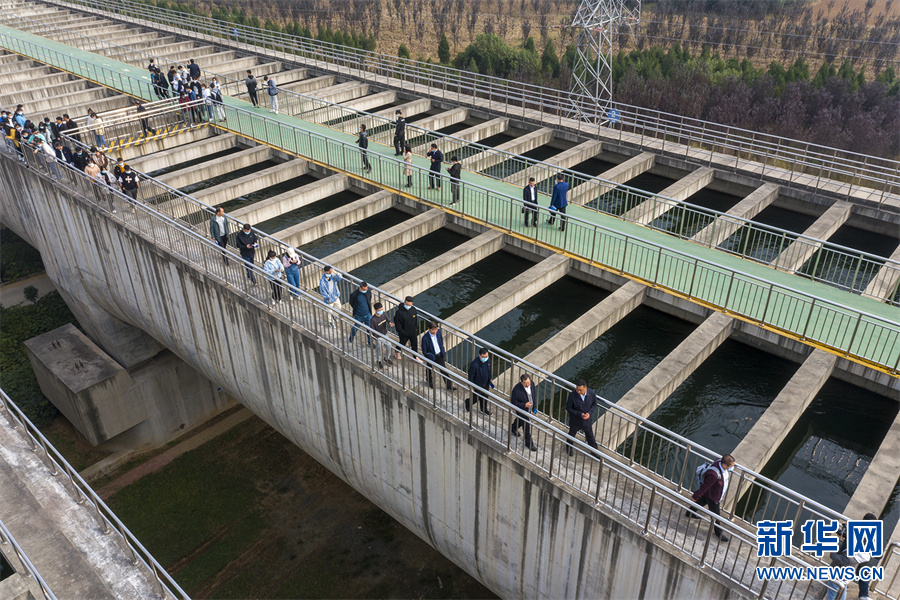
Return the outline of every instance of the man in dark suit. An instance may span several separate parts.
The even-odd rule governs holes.
[[[428,331],[424,334],[421,341],[422,353],[427,359],[441,366],[446,366],[446,353],[438,323],[430,322]],[[427,368],[427,379],[429,387],[434,388],[434,377],[433,368]],[[449,378],[444,374],[444,381],[448,390],[456,389]]]
[[[400,109],[396,110],[395,131],[393,139],[395,150],[395,156],[400,156],[404,153],[402,151],[406,144],[405,137],[405,132],[406,122]]]
[[[529,227],[529,215],[532,215],[532,225],[537,227],[538,221],[538,215],[537,194],[535,178],[531,177],[523,190],[523,210],[525,221],[524,223],[525,227]]]
[[[588,445],[597,450],[597,446],[592,428],[592,412],[597,408],[597,398],[595,392],[587,386],[585,380],[578,380],[574,391],[570,392],[566,405],[566,409],[569,415],[569,428],[568,435],[574,438],[579,431],[583,431]],[[570,457],[575,453],[570,443],[567,451]]]
[[[443,155],[436,143],[432,143],[431,148],[426,155],[430,160],[429,182],[428,189],[433,189],[436,187],[439,192],[441,189],[441,171],[443,159]]]
[[[536,413],[536,389],[529,375],[525,374],[520,376],[520,382],[513,389],[510,397],[511,403],[526,414],[516,413],[512,422],[510,430],[511,435],[519,437],[518,429],[524,426],[524,440],[526,449],[530,451],[536,451],[537,447],[532,440],[529,414]]]
[[[468,368],[468,380],[472,385],[472,396],[471,401],[468,397],[465,402],[465,408],[467,412],[470,410],[470,402],[474,402],[477,399],[481,412],[491,415],[492,414],[487,405],[486,395],[480,391],[493,388],[491,364],[489,358],[489,353],[487,349],[481,348],[478,356],[473,360]]]

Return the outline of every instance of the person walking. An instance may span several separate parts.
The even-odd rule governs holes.
[[[300,260],[294,248],[288,247],[282,259],[285,269],[286,277],[289,285],[290,297],[292,299],[299,297],[299,289],[300,283],[299,268]]]
[[[79,128],[76,122],[70,118],[70,116],[66,113],[64,113],[63,116],[65,127],[65,134],[74,139],[80,143],[83,143],[80,135],[78,132]]]
[[[88,127],[93,129],[96,145],[100,148],[106,148],[105,131],[103,125],[103,121],[101,117],[95,113],[92,109],[88,109],[87,123]]]
[[[58,139],[54,144],[54,151],[56,158],[65,163],[71,165],[73,162],[74,157],[73,156],[70,149],[64,145],[62,140]]]
[[[279,108],[277,94],[278,96],[278,90],[273,79],[268,76],[264,76],[264,82],[266,86],[270,105],[270,111],[278,115]]]
[[[443,161],[443,155],[436,143],[432,143],[431,148],[427,154],[427,156],[430,160],[429,184],[427,189],[434,189],[441,190],[441,168]]]
[[[425,358],[441,366],[446,366],[446,354],[441,333],[437,322],[431,321],[428,330],[422,337],[422,353]],[[430,366],[426,371],[428,386],[434,390],[434,367]],[[446,374],[442,374],[447,390],[453,390],[456,388]]]
[[[417,310],[414,306],[414,298],[411,296],[406,296],[404,302],[398,306],[393,320],[399,340],[399,344],[401,348],[408,344],[410,348],[414,353],[418,353],[418,317]],[[395,354],[398,360],[402,357],[399,349]],[[423,362],[417,357],[415,358],[419,362]]]
[[[72,165],[78,170],[83,172],[88,162],[89,157],[87,153],[83,149],[80,145],[73,156],[72,161]]]
[[[407,179],[407,183],[405,187],[409,188],[412,187],[413,171],[412,167],[413,155],[409,145],[405,145],[403,149],[404,173]]]
[[[95,164],[92,158],[88,158],[88,161],[85,167],[84,171],[86,175],[92,179],[97,179],[99,175],[101,170],[99,166]]]
[[[57,116],[54,123],[51,124],[51,133],[53,138],[54,144],[56,140],[62,140],[62,134],[66,129],[66,127],[62,117],[61,116]]]
[[[272,290],[272,298],[275,303],[280,303],[282,299],[282,289],[279,281],[284,271],[284,266],[281,260],[277,257],[277,253],[273,250],[269,250],[267,254],[267,258],[264,264],[264,270],[269,277]]]
[[[242,258],[246,263],[245,267],[247,275],[253,285],[256,285],[255,275],[252,268],[255,260],[255,252],[259,245],[257,234],[253,231],[250,224],[244,224],[241,231],[236,234],[236,244]]]
[[[560,227],[561,231],[565,231],[566,225],[566,221],[567,193],[569,189],[569,185],[564,180],[564,175],[561,173],[556,176],[557,182],[553,189],[550,206],[551,214],[548,221],[549,225],[553,225],[557,212],[560,217]]]
[[[134,200],[137,200],[140,183],[136,172],[133,171],[130,166],[126,164],[120,180],[120,185],[123,192]],[[132,207],[132,212],[134,212],[134,207]]]
[[[451,206],[457,203],[460,197],[460,184],[462,167],[457,156],[453,156],[451,159],[451,165],[447,170],[450,178],[451,190]]]
[[[397,109],[395,115],[395,131],[393,139],[395,151],[395,156],[399,156],[403,154],[403,150],[406,146],[405,135],[406,121],[402,114],[401,110]]]
[[[376,302],[373,306],[374,312],[370,322],[370,327],[375,331],[382,335],[387,336],[389,326],[394,328],[394,324],[388,318],[381,302]],[[377,349],[376,354],[380,357],[377,362],[378,368],[384,368],[385,365],[393,365],[391,358],[391,344],[386,340],[380,338],[376,338]]]
[[[696,491],[692,494],[691,498],[698,506],[706,506],[709,511],[716,515],[720,515],[720,505],[727,492],[731,473],[734,471],[735,459],[731,454],[725,454],[719,459],[710,464],[705,465],[705,468],[698,468],[697,477],[699,481]],[[713,524],[714,533],[722,542],[726,542],[730,539],[719,526],[718,519]],[[700,518],[695,509],[691,508],[684,514],[690,518]]]
[[[359,323],[369,327],[372,315],[372,295],[367,283],[363,280],[356,289],[350,294],[349,301],[353,317]],[[354,323],[349,336],[349,341],[353,342],[359,325]],[[367,344],[371,345],[372,340],[370,335],[367,331]]]
[[[528,374],[521,374],[520,381],[512,390],[510,400],[512,404],[523,412],[515,413],[510,429],[511,436],[519,437],[518,428],[524,428],[524,441],[526,449],[530,451],[536,451],[537,447],[533,442],[531,434],[530,415],[537,413],[536,404],[536,388]]]
[[[368,140],[368,136],[365,125],[361,123],[359,131],[359,136],[356,143],[360,148],[364,171],[369,173],[372,169],[367,157]]]
[[[225,267],[229,264],[227,256],[226,249],[228,242],[228,237],[230,233],[229,226],[229,221],[222,207],[216,207],[215,212],[210,218],[209,226],[211,238],[223,249],[222,254]]]
[[[179,94],[178,103],[184,122],[189,126],[193,126],[193,116],[190,107],[190,100],[187,93],[183,90]]]
[[[592,412],[597,408],[597,400],[595,392],[589,388],[584,380],[580,379],[576,383],[575,389],[569,394],[566,405],[566,409],[569,415],[569,427],[568,436],[574,438],[579,431],[583,431],[588,445],[592,448],[597,449],[592,427]],[[569,456],[573,456],[574,452],[571,443],[567,442],[568,447],[567,451]]]
[[[538,213],[537,194],[535,178],[531,176],[523,190],[523,206],[522,210],[525,219],[524,224],[526,228],[529,227],[529,215],[531,215],[532,225],[537,228],[538,222]]]
[[[485,348],[480,348],[478,355],[470,364],[467,371],[468,380],[472,385],[472,397],[465,400],[465,410],[469,412],[472,404],[477,401],[480,411],[488,415],[493,414],[488,407],[487,396],[483,390],[493,389],[495,387],[492,381],[492,370],[489,358],[489,351]]]
[[[116,164],[113,168],[113,174],[117,182],[121,183],[122,176],[124,175],[125,167],[124,161],[122,157],[118,157],[116,160]]]
[[[247,70],[247,76],[244,81],[252,104],[254,108],[258,107],[259,105],[257,94],[258,83],[256,79],[252,74],[251,70]]]
[[[223,99],[221,91],[221,86],[219,86],[217,80],[213,79],[210,85],[210,97],[215,109],[216,118],[220,121],[225,120],[225,112],[223,103]]]
[[[90,156],[93,161],[99,166],[101,170],[106,170],[108,167],[108,160],[104,152],[99,149],[95,147],[91,147],[90,152]]]
[[[188,69],[188,73],[190,77],[194,80],[199,81],[201,77],[201,70],[198,64],[193,59],[189,59]]]
[[[142,133],[145,134],[149,133],[153,135],[157,134],[156,130],[150,126],[149,118],[143,116],[140,120],[140,124],[142,129]],[[146,113],[146,109],[139,100],[135,100],[134,103],[136,107],[136,111],[140,117],[141,113]]]
[[[340,290],[337,282],[342,281],[342,276],[331,266],[326,265],[323,270],[323,274],[320,279],[319,286],[319,291],[322,296],[324,303],[338,311],[342,310],[342,305],[340,299]],[[338,320],[335,315],[331,315],[330,320],[330,327],[336,328],[335,322]]]

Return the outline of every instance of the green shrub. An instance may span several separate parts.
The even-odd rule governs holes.
[[[44,267],[39,252],[8,228],[1,228],[0,233],[0,281],[8,283],[20,280],[44,271]]]

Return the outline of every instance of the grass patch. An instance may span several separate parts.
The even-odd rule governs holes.
[[[44,266],[39,252],[11,230],[5,227],[0,230],[0,282],[6,284],[26,278],[44,271]]]
[[[32,304],[4,308],[0,308],[0,385],[12,399],[36,426],[43,427],[47,425],[59,414],[57,410],[41,391],[27,356],[24,344],[26,340],[57,328],[68,323],[78,326],[73,315],[58,292],[54,291]]]

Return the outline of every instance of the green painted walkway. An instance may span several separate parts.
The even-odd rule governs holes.
[[[406,189],[402,163],[397,162],[392,147],[370,141],[368,155],[374,170],[364,174],[355,136],[285,114],[275,115],[264,108],[253,109],[247,101],[226,96],[226,122],[221,125],[231,131],[370,181],[425,202],[441,205],[470,218],[648,283],[654,283],[675,293],[749,321],[757,322],[794,338],[844,355],[884,371],[892,372],[900,358],[900,309],[703,246],[571,204],[568,215],[584,222],[570,221],[566,233],[546,224],[546,214],[542,214],[538,229],[522,227],[521,188],[475,173],[464,172],[460,202],[450,207],[451,188],[444,168],[442,192],[426,189],[428,159],[415,156],[414,186]],[[0,26],[0,41],[4,47],[120,91],[149,100],[155,99],[146,70],[11,28]],[[266,103],[265,92],[260,90],[260,100]]]

